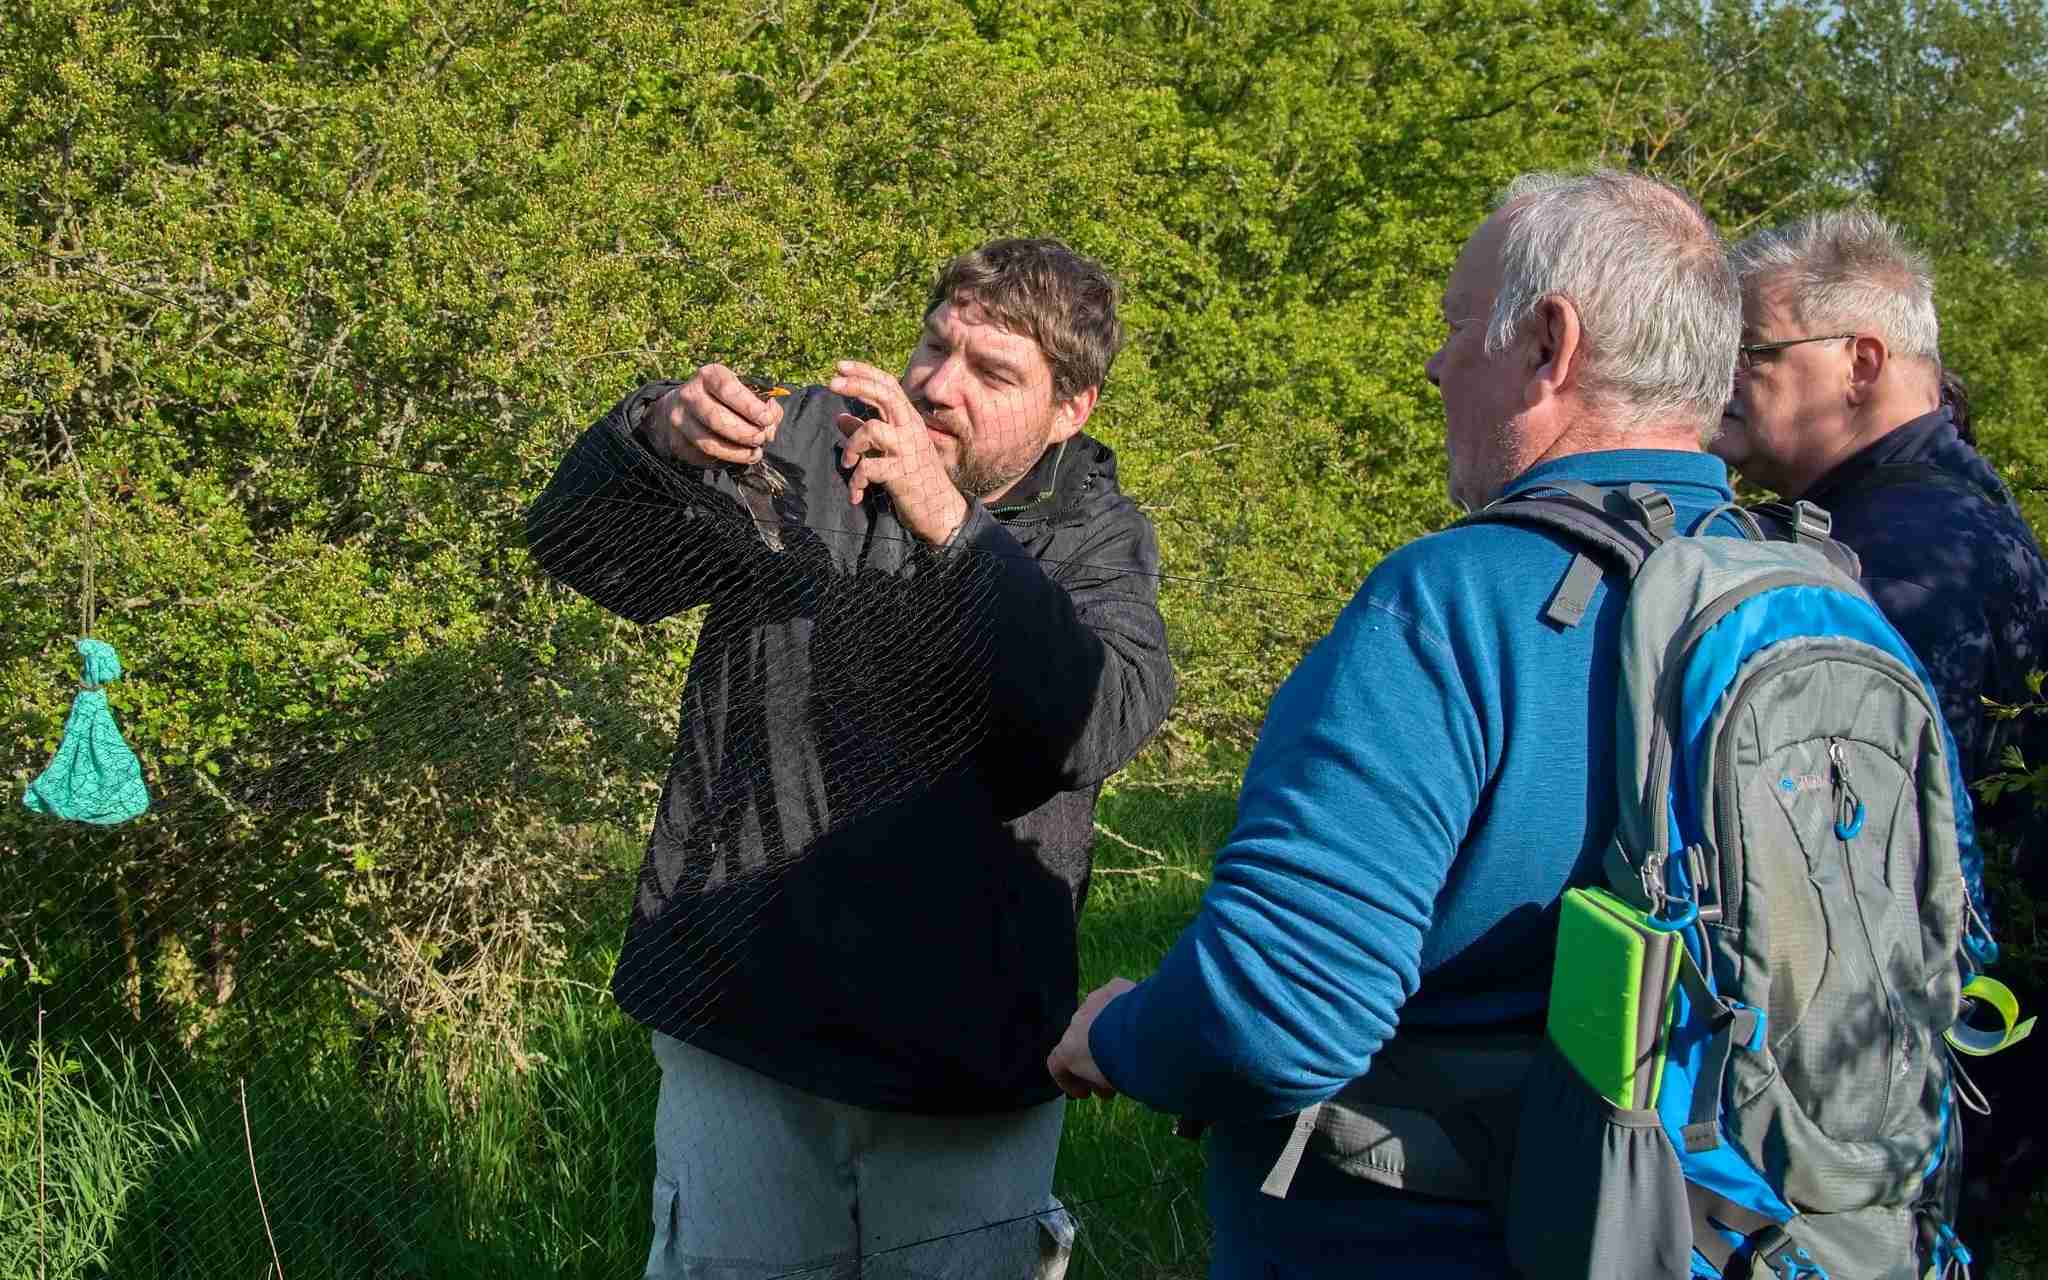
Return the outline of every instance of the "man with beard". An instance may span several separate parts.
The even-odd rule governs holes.
[[[1056,240],[996,240],[947,264],[928,296],[923,333],[900,380],[864,362],[841,362],[829,384],[792,391],[749,384],[720,364],[634,391],[581,438],[527,518],[533,553],[555,578],[641,624],[708,603],[683,697],[681,729],[612,988],[623,1010],[650,1027],[661,1068],[651,1277],[756,1277],[792,1272],[930,1277],[1058,1275],[1072,1226],[1049,1192],[1064,1107],[1040,1065],[1076,1005],[1075,925],[1087,888],[1096,794],[1163,720],[1174,686],[1156,594],[1159,558],[1151,523],[1119,489],[1111,450],[1082,433],[1122,339],[1113,280]]]

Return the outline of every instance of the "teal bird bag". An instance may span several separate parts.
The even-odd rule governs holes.
[[[131,820],[147,811],[149,800],[139,761],[118,730],[102,686],[120,677],[123,671],[114,648],[101,641],[86,637],[75,646],[84,660],[84,686],[73,702],[57,752],[48,767],[29,786],[22,802],[27,809],[61,819],[108,826]]]

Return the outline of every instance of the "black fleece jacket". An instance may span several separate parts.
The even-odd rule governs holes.
[[[1075,924],[1088,887],[1094,808],[1101,782],[1129,760],[1164,719],[1175,689],[1157,597],[1159,555],[1151,523],[1118,488],[1112,451],[1083,434],[1052,448],[995,511],[978,502],[948,546],[933,549],[903,529],[879,488],[852,506],[833,421],[847,401],[817,386],[793,394],[765,462],[783,482],[772,496],[731,468],[689,468],[651,454],[636,434],[647,407],[674,383],[642,386],[580,437],[526,517],[530,550],[554,577],[612,611],[642,624],[707,604],[683,697],[678,742],[655,820],[612,990],[636,1020],[807,1092],[863,1107],[933,1113],[1010,1110],[1054,1097],[1043,1063],[1076,1006]]]

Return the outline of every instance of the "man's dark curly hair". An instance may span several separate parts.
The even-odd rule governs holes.
[[[1051,238],[1006,238],[993,240],[948,262],[929,292],[925,317],[946,303],[972,304],[1001,329],[1033,338],[1043,352],[1052,370],[1054,400],[1065,400],[1090,387],[1101,387],[1124,340],[1117,312],[1119,286],[1101,265]]]

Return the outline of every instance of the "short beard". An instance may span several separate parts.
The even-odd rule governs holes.
[[[1004,475],[985,460],[963,452],[959,460],[949,467],[948,472],[956,488],[965,496],[979,500],[1006,488],[1022,475]]]
[[[1005,488],[1023,474],[1005,476],[987,460],[979,456],[960,435],[954,434],[957,452],[956,460],[946,465],[947,474],[957,491],[969,499],[980,500]],[[931,404],[919,399],[913,401],[913,405],[928,428],[934,415]],[[1038,460],[1034,456],[1032,466]]]

